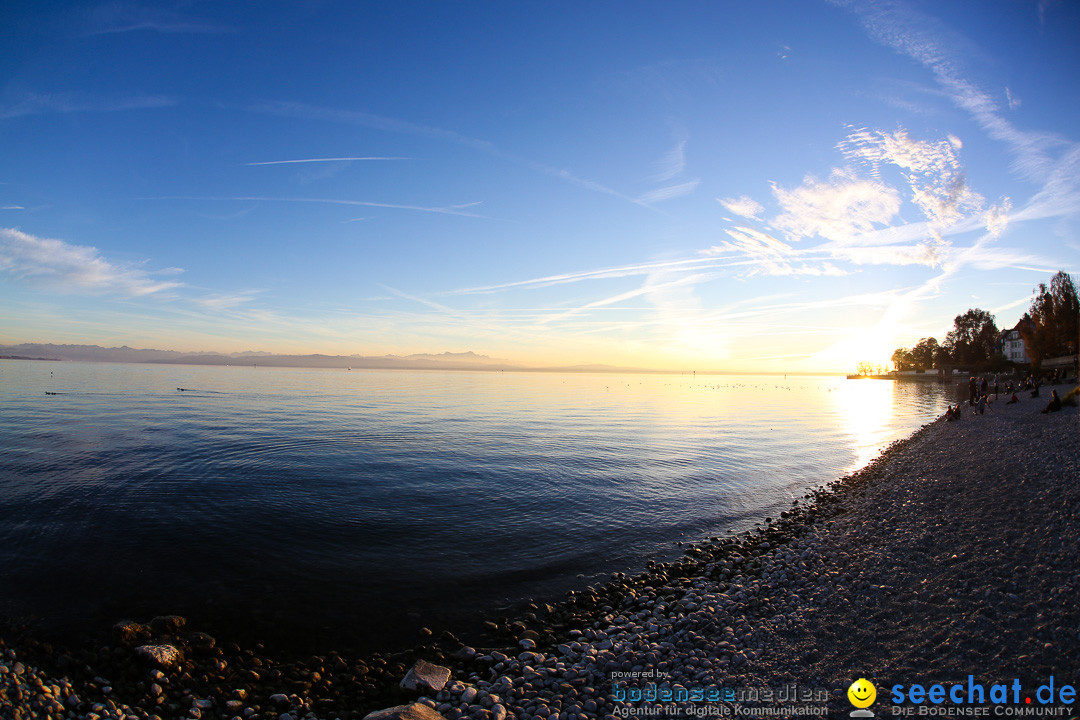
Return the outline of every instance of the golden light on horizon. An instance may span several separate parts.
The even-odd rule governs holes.
[[[868,362],[876,366],[886,366],[891,362],[890,357],[897,346],[904,344],[897,337],[895,329],[879,326],[856,330],[851,333],[848,337],[812,356],[808,362],[817,367],[831,367],[847,373],[855,372],[861,362]]]

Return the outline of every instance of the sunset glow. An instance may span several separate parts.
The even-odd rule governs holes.
[[[1080,6],[1074,3],[952,3],[838,0],[802,3],[459,4],[295,4],[23,3],[2,11],[5,51],[0,102],[0,344],[47,342],[225,352],[247,351],[374,355],[471,351],[525,366],[601,364],[707,372],[850,372],[862,360],[884,365],[895,348],[944,333],[969,306],[994,312],[999,328],[1016,324],[1038,283],[1080,268],[1080,95]]]

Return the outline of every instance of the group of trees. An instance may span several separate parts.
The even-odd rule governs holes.
[[[936,338],[930,337],[921,340],[911,349],[899,348],[895,350],[891,358],[895,368],[899,370],[917,370],[922,371],[936,367],[940,367],[948,362],[949,354],[938,342]]]
[[[891,358],[897,371],[922,371],[949,366],[967,367],[976,370],[992,370],[1004,368],[1006,364],[1000,348],[1000,333],[992,313],[976,308],[955,317],[953,329],[948,332],[942,345],[933,337],[921,339],[913,348],[897,348]],[[1048,286],[1040,284],[1029,310],[1023,317],[1018,326],[1034,370],[1038,370],[1044,358],[1075,354],[1080,343],[1080,304],[1076,287],[1068,273],[1058,272]]]
[[[1040,283],[1038,291],[1029,310],[1022,318],[1018,327],[1033,368],[1038,371],[1044,358],[1076,354],[1080,340],[1080,303],[1076,287],[1069,275],[1059,271],[1051,281],[1050,286]]]
[[[868,361],[863,361],[858,364],[858,374],[868,376],[876,374],[886,374],[887,366],[877,365]]]

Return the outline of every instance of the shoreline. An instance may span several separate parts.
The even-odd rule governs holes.
[[[962,422],[934,421],[887,448],[866,467],[812,492],[759,530],[688,546],[682,557],[631,577],[618,573],[605,586],[572,591],[561,603],[532,607],[520,618],[486,625],[490,636],[481,649],[464,648],[449,634],[400,654],[351,658],[333,653],[300,661],[266,658],[261,647],[242,648],[160,618],[148,632],[136,625],[104,647],[63,648],[9,635],[18,652],[2,662],[0,707],[15,707],[11,689],[44,677],[51,689],[16,701],[47,706],[51,697],[63,709],[59,716],[249,718],[359,718],[373,710],[418,698],[397,685],[416,658],[448,666],[453,684],[427,698],[447,719],[502,720],[506,717],[581,720],[651,707],[648,701],[618,701],[616,683],[765,688],[790,683],[822,692],[819,705],[830,712],[850,709],[843,694],[854,673],[928,678],[929,673],[1037,679],[1052,671],[1061,682],[1077,680],[1077,669],[1067,663],[1080,655],[1075,597],[1080,588],[1080,563],[1073,541],[1078,534],[1079,494],[1080,458],[1076,407],[1041,416],[1042,398],[974,417],[966,407]],[[133,649],[150,641],[175,644],[187,658],[176,669],[152,668]],[[851,622],[853,612],[875,626],[873,634]]]

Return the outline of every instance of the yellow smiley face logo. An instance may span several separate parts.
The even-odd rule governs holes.
[[[857,708],[866,708],[873,704],[876,698],[876,689],[874,685],[864,678],[860,678],[848,688],[848,697],[851,704]]]

